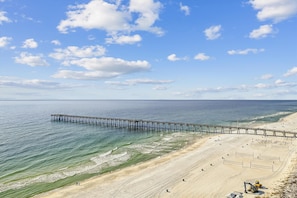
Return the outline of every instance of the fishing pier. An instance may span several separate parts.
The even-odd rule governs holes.
[[[153,121],[116,118],[105,118],[101,117],[81,116],[71,115],[59,114],[51,114],[51,121],[56,122],[65,122],[87,124],[92,125],[96,125],[105,127],[126,128],[130,130],[145,131],[155,131],[160,132],[164,131],[171,132],[185,131],[194,132],[204,133],[221,134],[246,134],[266,136],[286,137],[295,138],[297,137],[297,132],[283,131],[270,129],[246,127],[230,126],[209,125],[201,124],[196,124],[173,122],[169,122]]]

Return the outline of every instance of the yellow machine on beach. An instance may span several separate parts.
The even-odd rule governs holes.
[[[244,189],[245,193],[249,193],[247,192],[254,193],[258,193],[259,191],[259,189],[263,187],[261,183],[257,180],[256,180],[254,184],[253,184],[249,182],[244,182]],[[237,191],[230,193],[227,195],[226,194],[226,198],[242,198],[244,197],[242,192],[235,192]]]
[[[255,184],[249,183],[251,182],[244,182],[244,185],[245,193],[248,193],[248,191],[252,193],[256,193],[259,192],[259,189],[262,188],[262,184],[257,180],[256,179]],[[249,186],[249,188],[246,187]]]

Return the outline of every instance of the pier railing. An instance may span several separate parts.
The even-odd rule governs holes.
[[[285,131],[270,129],[246,127],[224,126],[214,125],[196,124],[173,122],[167,122],[155,121],[127,119],[117,118],[105,118],[101,117],[81,116],[60,114],[51,114],[51,121],[60,122],[82,123],[83,124],[97,125],[106,127],[127,128],[132,130],[147,131],[188,131],[204,133],[230,134],[246,134],[267,136],[288,137],[297,138],[297,133],[290,131]]]

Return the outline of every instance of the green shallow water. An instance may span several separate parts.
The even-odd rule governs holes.
[[[193,133],[154,133],[134,143],[123,143],[116,148],[106,153],[94,155],[97,156],[111,157],[104,163],[96,166],[92,159],[88,160],[84,163],[82,162],[76,165],[71,162],[71,166],[62,171],[68,171],[81,170],[72,175],[51,182],[49,178],[47,183],[42,180],[36,182],[36,176],[31,175],[27,178],[21,178],[33,183],[27,184],[21,187],[3,191],[0,193],[0,197],[7,197],[11,198],[22,197],[29,197],[61,187],[69,185],[75,185],[75,184],[91,177],[127,167],[139,163],[144,162],[157,157],[179,149],[183,147],[194,139],[202,136],[201,134]],[[122,156],[127,155],[128,156],[122,159],[117,158],[113,158],[110,156]],[[48,173],[45,177],[51,177],[52,174],[57,174],[57,170],[56,172]],[[86,168],[91,166],[95,168],[87,170]],[[14,174],[19,175],[19,172]]]

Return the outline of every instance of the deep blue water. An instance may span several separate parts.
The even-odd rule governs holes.
[[[54,182],[78,174],[99,172],[103,167],[117,165],[130,160],[135,154],[157,153],[162,154],[159,148],[151,146],[156,142],[167,145],[170,150],[173,143],[167,140],[173,139],[170,134],[146,133],[133,133],[127,130],[79,124],[51,122],[50,114],[65,114],[91,116],[120,118],[150,120],[181,122],[204,124],[230,125],[241,124],[247,125],[260,122],[274,122],[282,117],[297,111],[297,101],[248,101],[244,100],[236,101],[231,100],[225,101],[180,101],[168,100],[155,101],[115,100],[107,101],[0,101],[0,193],[12,189],[19,189],[40,182]]]

